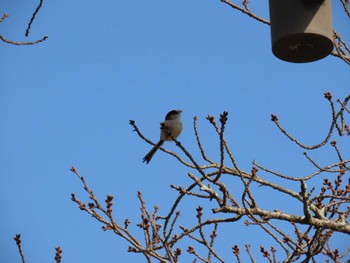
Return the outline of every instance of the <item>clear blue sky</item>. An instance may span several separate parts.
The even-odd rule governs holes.
[[[187,169],[179,167],[177,161],[162,153],[158,153],[149,165],[142,164],[142,158],[151,147],[138,138],[128,123],[133,118],[145,136],[156,141],[159,135],[159,123],[170,109],[183,109],[184,130],[179,140],[198,157],[192,129],[192,117],[198,116],[199,128],[211,157],[218,156],[217,138],[204,117],[209,114],[217,116],[224,111],[228,111],[227,139],[242,168],[249,171],[253,159],[269,168],[295,176],[305,175],[314,171],[297,147],[281,135],[270,120],[270,113],[277,114],[282,124],[306,144],[318,143],[324,138],[330,123],[330,109],[322,94],[329,89],[335,98],[344,98],[349,92],[349,67],[343,61],[330,56],[321,61],[305,64],[291,64],[276,59],[271,53],[269,27],[254,21],[218,1],[83,1],[45,1],[32,27],[30,37],[25,39],[24,34],[29,20],[39,1],[13,1],[5,0],[0,3],[0,11],[11,16],[0,25],[0,34],[15,41],[36,40],[48,34],[49,40],[35,46],[14,46],[1,43],[0,84],[0,197],[1,201],[0,262],[21,262],[13,238],[16,233],[21,233],[27,262],[54,262],[54,247],[60,245],[63,250],[63,262],[142,262],[143,257],[126,252],[128,244],[110,233],[102,232],[98,223],[80,211],[70,199],[71,192],[75,192],[79,199],[88,200],[79,181],[68,170],[73,165],[83,175],[98,197],[104,200],[106,194],[115,195],[115,216],[122,222],[127,216],[134,225],[140,221],[136,191],[141,190],[150,208],[157,203],[165,213],[175,194],[168,184],[188,185]],[[227,260],[232,262],[230,247],[235,244],[254,243],[252,250],[258,254],[260,244],[269,244],[269,240],[255,234],[258,228],[229,225],[221,235],[228,246],[220,249]],[[350,42],[350,24],[337,1],[333,1],[334,27]],[[323,151],[312,153],[320,164],[326,165],[336,160],[336,155],[328,147]],[[253,1],[251,8],[268,19],[268,1]],[[193,217],[195,203],[189,201],[182,206],[184,224]],[[348,138],[340,138],[345,156],[349,156]],[[337,239],[338,248],[345,248],[345,237]],[[265,202],[273,206],[274,196],[265,196]],[[276,207],[284,208],[286,200],[276,200]],[[180,151],[171,142],[165,146],[175,151]],[[182,262],[191,262],[185,252]]]

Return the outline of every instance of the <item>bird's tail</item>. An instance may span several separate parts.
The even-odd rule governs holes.
[[[148,164],[151,160],[153,156],[159,148],[164,142],[163,140],[160,140],[149,152],[143,159],[143,162],[146,162]]]

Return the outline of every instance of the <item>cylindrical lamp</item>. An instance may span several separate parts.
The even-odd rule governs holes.
[[[330,54],[333,48],[333,32],[331,8],[331,0],[269,0],[272,44],[272,51],[275,56],[283,60],[290,62],[300,63],[316,61],[325,57]]]

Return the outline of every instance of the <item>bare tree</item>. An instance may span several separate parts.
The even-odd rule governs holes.
[[[350,234],[350,224],[346,223],[350,212],[350,193],[349,166],[350,159],[344,158],[339,147],[334,139],[336,131],[341,136],[350,136],[350,129],[344,119],[350,112],[347,106],[350,96],[335,103],[330,92],[325,92],[325,98],[329,101],[332,115],[329,131],[322,142],[314,145],[305,145],[286,131],[281,125],[276,115],[271,115],[271,119],[282,133],[299,147],[309,151],[322,149],[327,143],[332,146],[338,158],[337,162],[322,166],[308,154],[304,153],[306,160],[316,168],[313,173],[300,177],[282,174],[254,162],[251,171],[244,171],[240,168],[235,156],[225,138],[225,134],[228,112],[220,114],[219,124],[212,115],[206,117],[219,138],[220,150],[220,157],[218,162],[211,159],[206,152],[197,127],[197,117],[193,118],[193,129],[202,160],[195,160],[192,154],[178,140],[174,140],[178,147],[187,158],[182,158],[177,154],[164,148],[159,149],[177,159],[179,163],[189,169],[188,176],[193,182],[189,185],[171,185],[177,192],[177,197],[169,206],[169,213],[159,216],[157,205],[151,210],[147,208],[141,192],[137,193],[141,208],[141,221],[137,224],[143,233],[143,240],[138,239],[128,228],[130,221],[118,222],[113,216],[113,196],[107,195],[104,205],[100,202],[81,175],[72,166],[71,170],[82,182],[90,200],[86,203],[80,200],[72,192],[72,200],[77,203],[79,208],[100,222],[104,231],[112,231],[130,243],[128,251],[143,254],[147,262],[151,262],[155,259],[161,262],[178,262],[183,250],[182,244],[185,239],[190,239],[195,245],[187,246],[186,251],[194,256],[194,261],[209,262],[226,262],[217,250],[218,246],[232,246],[232,252],[238,262],[242,262],[239,245],[215,243],[221,226],[226,223],[233,223],[245,220],[245,225],[259,227],[268,236],[272,237],[275,243],[270,249],[260,248],[261,254],[269,262],[277,262],[277,258],[283,258],[283,262],[317,262],[317,256],[324,253],[331,262],[339,262],[350,250],[340,252],[338,248],[332,248],[330,242],[334,233]],[[265,192],[278,192],[303,208],[296,214],[281,210],[270,210],[255,197],[256,187],[264,187]],[[185,222],[181,223],[180,203],[189,198],[208,205],[196,207],[196,224],[188,226]],[[130,123],[140,138],[150,144],[155,144],[144,136],[132,119]],[[235,185],[241,185],[241,192],[229,188],[226,183],[235,179]],[[256,261],[248,243],[246,249],[252,263]],[[203,216],[203,210],[213,206],[209,215]],[[274,178],[281,178],[285,182],[278,184],[274,182]],[[207,249],[205,254],[198,252],[198,246]],[[295,184],[299,185],[300,192],[291,190]],[[322,178],[322,182],[318,184],[316,178]],[[307,182],[311,187],[307,188]]]
[[[193,257],[193,262],[225,262],[224,257],[218,253],[217,246],[231,246],[232,254],[238,262],[242,262],[242,252],[237,244],[220,244],[217,238],[224,223],[236,223],[244,221],[247,226],[257,227],[276,242],[270,248],[260,247],[261,256],[268,262],[277,262],[278,258],[282,258],[284,262],[316,262],[319,255],[325,255],[330,262],[341,262],[350,250],[342,251],[331,246],[331,241],[335,234],[350,234],[350,225],[347,221],[350,213],[350,194],[349,165],[350,159],[343,156],[341,149],[334,138],[336,133],[340,136],[350,136],[350,129],[344,118],[350,114],[348,106],[350,95],[341,100],[333,101],[331,93],[326,91],[325,98],[329,101],[332,114],[329,130],[321,142],[314,145],[305,145],[283,128],[276,115],[271,115],[271,119],[284,135],[302,149],[310,151],[321,150],[327,143],[332,146],[338,158],[338,162],[321,165],[308,154],[304,153],[306,160],[313,165],[315,171],[310,174],[300,177],[279,173],[253,161],[251,171],[242,170],[225,137],[228,112],[222,112],[218,123],[213,116],[207,116],[207,119],[219,138],[220,152],[219,161],[214,161],[205,150],[197,125],[197,117],[193,118],[193,129],[202,160],[196,160],[191,152],[177,140],[173,140],[186,157],[186,159],[164,148],[160,149],[174,158],[189,170],[187,176],[192,180],[190,185],[170,185],[177,193],[175,200],[169,205],[168,213],[160,216],[158,206],[148,209],[140,191],[137,196],[140,202],[141,220],[137,225],[143,234],[143,241],[128,228],[131,222],[127,217],[123,222],[118,222],[113,215],[113,195],[107,195],[103,205],[76,169],[72,166],[71,171],[80,179],[89,198],[89,202],[83,202],[72,192],[72,199],[82,211],[86,212],[101,223],[103,231],[112,231],[129,243],[128,252],[143,254],[147,262],[179,262],[184,249]],[[265,191],[276,192],[301,205],[302,209],[296,213],[275,209],[269,210],[256,198],[255,187],[265,187]],[[186,199],[197,200],[207,205],[196,207],[196,223],[191,226],[181,220],[180,204]],[[335,50],[331,54],[350,64],[350,49],[338,33],[334,31],[334,42]],[[241,5],[225,0],[220,1],[260,22],[269,25],[269,21],[250,11],[249,0],[244,0]],[[9,40],[0,35],[0,39],[7,43],[17,45],[33,45],[46,40],[47,36],[33,42],[17,42]],[[130,124],[141,139],[150,144],[155,144],[145,137],[136,125],[135,121],[131,120]],[[26,30],[25,36],[29,35],[30,28],[44,1],[40,0],[40,4],[34,12]],[[251,244],[245,244],[245,250],[251,262],[256,262],[257,255],[251,252]],[[227,186],[229,180],[235,180],[236,184],[241,186],[242,191],[234,191]],[[23,263],[25,262],[19,234],[15,238]],[[347,0],[340,0],[346,15],[350,17]],[[62,250],[57,246],[55,260],[60,263]],[[273,178],[283,179],[283,183],[278,184],[274,182]],[[190,240],[194,245],[185,247],[185,240]],[[204,211],[211,207],[211,213],[205,216]],[[299,187],[299,191],[292,190],[291,184]],[[5,13],[0,21],[1,22],[9,16]],[[318,185],[316,178],[321,178],[322,182]]]
[[[90,202],[86,203],[80,200],[72,192],[72,199],[81,209],[102,223],[103,230],[112,232],[129,242],[128,252],[143,254],[147,262],[159,261],[164,262],[178,262],[184,249],[194,257],[193,262],[226,262],[216,248],[229,245],[237,262],[242,262],[242,253],[239,246],[234,244],[221,244],[217,238],[224,223],[238,223],[244,220],[246,225],[258,227],[276,242],[268,249],[260,247],[261,256],[268,262],[276,262],[281,259],[285,262],[316,262],[320,255],[326,256],[329,262],[339,262],[347,256],[350,250],[342,251],[331,246],[335,234],[350,234],[350,225],[347,221],[350,211],[350,181],[348,176],[350,159],[343,156],[341,149],[334,138],[337,131],[338,136],[350,136],[350,130],[345,118],[350,112],[347,106],[350,95],[341,100],[333,101],[331,93],[326,91],[325,98],[329,101],[332,114],[329,130],[321,142],[314,145],[305,145],[283,128],[276,115],[272,114],[271,119],[282,133],[300,148],[309,152],[322,150],[328,143],[332,146],[338,158],[338,162],[321,165],[304,151],[305,159],[313,165],[315,171],[302,177],[283,174],[270,169],[254,161],[250,172],[242,170],[225,138],[225,130],[228,117],[227,111],[220,115],[219,124],[212,115],[206,117],[216,132],[220,145],[220,156],[218,162],[211,159],[206,151],[197,128],[197,117],[193,118],[193,129],[202,160],[197,160],[179,141],[173,140],[185,155],[186,159],[162,147],[161,150],[177,159],[179,163],[189,169],[188,176],[193,182],[189,185],[169,185],[178,192],[175,199],[169,206],[167,214],[159,215],[157,205],[152,210],[148,209],[141,193],[137,195],[140,202],[141,220],[137,225],[143,233],[143,241],[127,227],[132,223],[128,218],[123,222],[118,222],[113,216],[113,196],[108,195],[103,206],[86,183],[84,179],[73,166],[70,170],[80,179],[89,195]],[[255,191],[256,187],[264,187],[265,191],[276,192],[301,205],[302,209],[295,214],[286,210],[266,209],[257,197]],[[196,200],[206,205],[196,207],[196,223],[191,225],[181,222],[180,203],[187,199]],[[335,50],[331,54],[350,64],[350,49],[335,30],[333,36]],[[264,24],[269,25],[269,21],[251,11],[248,0],[243,0],[241,5],[228,0],[220,1]],[[150,144],[155,144],[144,136],[132,119],[130,123],[140,138]],[[251,262],[256,262],[257,255],[252,253],[250,244],[245,244],[245,250]],[[234,191],[227,186],[230,180],[236,180],[235,185],[241,184],[241,192]],[[350,17],[348,1],[340,0],[346,15]],[[184,240],[189,240],[196,245],[186,246]],[[211,208],[211,214],[204,216],[204,210]],[[298,184],[300,190],[296,191],[290,186]],[[276,177],[284,182],[278,184],[273,181]]]

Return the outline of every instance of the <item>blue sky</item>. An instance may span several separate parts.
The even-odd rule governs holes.
[[[63,250],[63,262],[113,262],[127,260],[140,263],[141,257],[126,252],[128,244],[110,233],[102,232],[99,224],[79,210],[70,200],[70,193],[75,192],[79,199],[87,200],[80,183],[68,170],[73,164],[102,201],[107,194],[115,195],[115,217],[123,221],[127,216],[135,225],[140,219],[136,192],[141,191],[150,208],[157,203],[165,213],[175,194],[168,184],[188,185],[187,169],[180,167],[176,161],[163,153],[157,153],[149,165],[142,164],[142,158],[151,147],[137,137],[128,123],[132,118],[146,137],[156,141],[159,135],[159,123],[170,109],[182,109],[184,130],[179,139],[195,156],[199,157],[192,128],[192,118],[197,115],[200,132],[211,156],[218,159],[218,144],[214,131],[204,118],[209,114],[217,116],[224,111],[230,112],[226,136],[242,169],[250,171],[252,159],[276,171],[298,176],[312,173],[312,167],[304,158],[300,149],[283,137],[270,120],[270,113],[276,113],[284,127],[306,144],[314,144],[323,140],[330,124],[330,109],[322,94],[329,89],[335,98],[344,98],[349,92],[349,66],[340,60],[331,56],[313,63],[295,64],[280,61],[272,55],[269,27],[254,21],[233,10],[219,1],[103,1],[98,3],[91,1],[45,1],[32,27],[30,37],[25,39],[25,28],[39,1],[13,1],[5,0],[0,3],[0,11],[11,14],[0,26],[0,34],[15,41],[36,40],[45,35],[50,36],[46,42],[33,46],[16,46],[0,43],[2,52],[0,102],[0,197],[2,201],[2,222],[0,226],[0,262],[20,262],[13,238],[16,233],[21,233],[27,262],[53,262],[54,247],[60,245]],[[255,234],[257,228],[231,225],[221,234],[228,248],[220,248],[227,259],[231,261],[230,247],[235,244],[255,243],[255,252],[259,252],[259,245],[269,241]],[[334,0],[333,7],[334,27],[349,41],[350,25],[339,3]],[[336,161],[336,154],[328,147],[311,155],[324,165]],[[251,8],[268,19],[268,3],[260,1],[252,1]],[[183,205],[184,222],[192,220],[196,203],[189,201]],[[348,138],[336,138],[343,146],[344,156],[349,156]],[[344,236],[335,241],[339,247],[344,247]],[[171,142],[165,146],[175,151],[180,151]],[[276,206],[285,206],[285,200],[277,199]],[[269,204],[275,197],[264,196]]]

